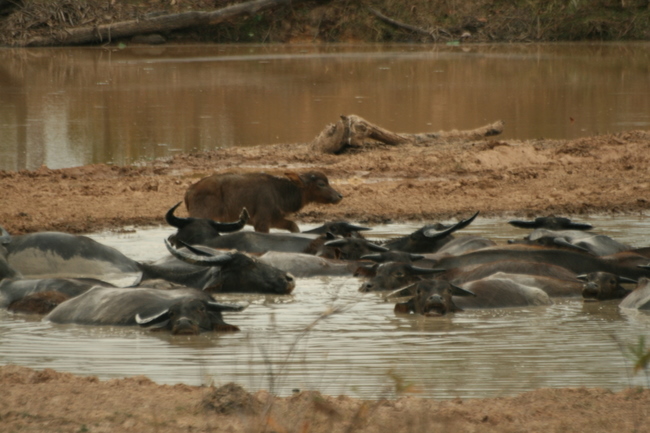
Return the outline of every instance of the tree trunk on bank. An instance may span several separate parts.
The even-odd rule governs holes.
[[[312,141],[311,146],[316,150],[323,153],[338,154],[344,153],[349,148],[358,148],[363,146],[365,140],[369,139],[389,145],[398,145],[408,143],[422,144],[431,143],[439,140],[456,139],[474,140],[503,133],[504,122],[500,120],[490,124],[471,130],[462,130],[442,131],[434,133],[394,133],[371,123],[356,115],[343,116],[337,123],[327,125],[323,131]]]
[[[20,46],[51,46],[74,45],[111,42],[113,39],[129,37],[137,35],[164,32],[199,26],[214,25],[241,15],[251,15],[263,10],[285,5],[298,4],[307,0],[256,0],[230,6],[209,12],[195,11],[157,16],[142,20],[134,20],[102,25],[68,29],[64,32],[42,37],[37,37],[20,44]]]

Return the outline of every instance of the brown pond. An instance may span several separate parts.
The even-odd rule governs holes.
[[[294,389],[317,390],[329,395],[345,394],[367,398],[393,397],[397,391],[414,384],[419,396],[437,398],[475,398],[511,395],[543,387],[601,387],[619,391],[633,385],[648,386],[643,374],[634,375],[628,349],[650,330],[650,314],[619,310],[616,302],[583,304],[581,299],[556,300],[554,306],[467,311],[442,318],[394,315],[393,304],[374,294],[358,293],[359,279],[348,277],[299,278],[294,295],[276,297],[228,295],[226,301],[251,303],[242,313],[228,313],[226,320],[240,327],[242,332],[229,335],[171,336],[134,328],[102,327],[45,324],[37,318],[0,311],[0,365],[13,363],[39,369],[48,368],[104,378],[144,375],[159,383],[224,384],[233,381],[252,391],[264,388],[280,395],[290,395]],[[172,232],[169,228],[142,229],[128,234],[99,234],[92,237],[117,248],[136,260],[154,260],[167,254],[161,240]],[[650,226],[647,217],[585,217],[599,232],[636,246],[650,244]],[[524,230],[512,228],[501,219],[478,218],[464,233],[486,235],[498,242],[524,236]],[[375,226],[372,237],[379,238],[414,231],[418,224]],[[341,307],[341,311],[324,319],[321,315],[333,307]]]
[[[106,48],[0,49],[0,170],[36,169],[42,165],[58,168],[104,162],[121,164],[199,149],[279,143],[308,142],[341,114],[356,114],[396,132],[423,132],[456,129],[471,129],[502,118],[506,123],[504,137],[518,139],[547,138],[568,138],[650,127],[650,43],[600,44],[580,44],[531,45],[324,45],[320,46],[220,45]]]

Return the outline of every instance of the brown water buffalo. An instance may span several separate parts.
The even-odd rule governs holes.
[[[294,172],[285,173],[285,177],[274,176],[266,173],[240,173],[216,174],[202,179],[189,187],[185,195],[185,203],[191,217],[206,218],[222,221],[235,221],[244,207],[250,214],[249,222],[258,232],[269,232],[270,228],[284,229],[294,233],[300,231],[296,223],[285,218],[288,214],[295,213],[310,203],[336,204],[344,197],[331,187],[326,176],[322,172],[312,171],[299,174]]]

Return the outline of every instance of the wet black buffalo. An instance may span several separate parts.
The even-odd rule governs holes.
[[[277,294],[290,294],[295,287],[295,280],[292,275],[273,266],[263,263],[258,259],[241,252],[223,252],[204,247],[198,248],[186,245],[187,251],[175,248],[165,239],[165,244],[172,255],[179,261],[169,261],[164,265],[149,265],[155,270],[153,278],[161,278],[191,287],[199,288],[209,292],[235,292]],[[148,274],[143,271],[143,276]]]
[[[323,244],[328,240],[334,239],[336,236],[360,238],[360,231],[371,230],[368,228],[359,226],[343,221],[331,222],[305,232],[288,234],[280,233],[265,233],[245,231],[238,232],[246,223],[248,216],[246,209],[242,211],[239,221],[231,223],[219,223],[209,219],[192,217],[188,218],[175,217],[174,212],[180,203],[170,209],[166,214],[165,218],[168,223],[178,229],[176,233],[170,237],[170,242],[177,247],[187,244],[194,245],[202,245],[218,249],[232,249],[244,252],[255,253],[264,253],[271,251],[317,254],[323,250]]]
[[[173,334],[198,334],[205,331],[239,331],[238,327],[226,323],[222,316],[222,311],[241,311],[244,307],[236,305],[226,305],[215,302],[207,293],[194,289],[161,290],[144,288],[113,288],[95,287],[81,295],[62,303],[49,313],[44,320],[63,324],[70,323],[88,325],[139,326],[169,331]]]
[[[331,187],[327,178],[323,173],[316,171],[301,173],[287,172],[284,177],[275,176],[265,173],[239,173],[217,174],[204,178],[189,187],[185,195],[185,203],[191,217],[213,219],[221,221],[234,221],[244,207],[250,214],[250,222],[258,232],[269,232],[271,227],[296,232],[300,231],[295,222],[285,219],[287,215],[297,212],[309,203],[335,204],[341,201],[343,196]]]
[[[407,313],[411,312],[426,315],[443,315],[449,312],[460,311],[467,309],[503,308],[516,307],[549,305],[553,303],[546,293],[540,289],[523,284],[507,274],[497,274],[483,279],[470,282],[460,286],[452,284],[445,280],[423,280],[416,283],[411,289],[414,297],[405,303],[396,304],[395,312]]]
[[[643,276],[650,276],[650,270],[641,268],[637,266],[627,266],[616,256],[598,257],[582,252],[536,246],[511,245],[506,247],[490,247],[456,256],[441,257],[435,262],[435,266],[440,268],[449,269],[500,261],[521,261],[554,265],[566,268],[577,275],[600,271],[607,272],[633,279],[637,279]]]
[[[604,256],[632,250],[631,247],[615,240],[608,236],[604,235],[595,234],[579,230],[560,230],[536,229],[527,236],[524,241],[511,241],[511,243],[523,242],[524,243],[561,247],[583,251],[599,256]]]
[[[4,245],[7,251],[6,262],[11,268],[25,276],[84,276],[101,277],[107,275],[131,273],[139,274],[141,281],[161,279],[184,286],[210,291],[267,293],[282,294],[290,293],[295,286],[295,281],[291,275],[263,263],[242,253],[232,252],[215,252],[198,260],[181,252],[175,255],[194,264],[174,259],[151,264],[137,262],[127,257],[117,250],[87,237],[56,232],[43,232],[14,237]],[[169,244],[170,251],[177,252]]]
[[[568,218],[562,217],[546,216],[548,217],[538,217],[534,220],[515,220],[509,221],[509,224],[519,228],[534,229],[561,230],[589,230],[593,228],[592,225],[584,223],[575,223]]]
[[[250,218],[246,208],[241,211],[238,221],[226,223],[217,222],[211,219],[201,218],[183,218],[175,216],[174,212],[182,202],[176,203],[176,205],[169,209],[165,216],[166,222],[170,225],[177,228],[177,232],[168,239],[173,245],[178,246],[176,239],[186,244],[197,244],[208,245],[213,238],[221,236],[222,233],[229,233],[238,231],[242,229]]]
[[[6,278],[0,281],[0,308],[6,308],[12,311],[39,314],[46,314],[59,304],[64,301],[81,294],[96,286],[115,287],[111,284],[94,278],[52,278],[36,279]]]
[[[454,251],[450,251],[451,254],[455,254],[473,249],[494,245],[494,242],[481,237],[471,236],[466,239],[460,238],[456,241],[452,233],[468,226],[474,221],[479,212],[476,212],[474,215],[451,226],[444,226],[440,224],[425,226],[409,235],[390,240],[382,244],[386,249],[415,253],[433,253],[438,251],[450,242],[455,241]]]
[[[582,295],[585,300],[596,300],[600,301],[614,299],[621,299],[627,296],[632,291],[621,286],[621,284],[630,283],[637,284],[636,280],[618,276],[614,274],[606,272],[594,272],[587,274],[580,275],[576,278],[584,282],[583,286]]]
[[[384,291],[391,290],[407,286],[422,279],[432,278],[435,274],[445,272],[445,269],[440,269],[424,268],[416,266],[411,263],[401,262],[390,262],[379,264],[376,268],[374,277],[360,285],[359,291],[363,292]]]

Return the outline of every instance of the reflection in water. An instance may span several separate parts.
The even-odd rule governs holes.
[[[419,132],[474,128],[502,118],[506,123],[505,139],[564,138],[650,127],[650,57],[647,43],[618,44],[470,45],[455,47],[424,45],[223,46],[218,45],[115,49],[91,48],[39,49],[3,49],[0,54],[0,170],[37,169],[42,163],[52,168],[104,162],[121,164],[196,150],[286,142],[308,142],[341,114],[357,114],[396,132]]]
[[[469,310],[442,318],[393,314],[393,305],[378,294],[360,294],[358,280],[349,276],[300,279],[292,296],[274,296],[229,294],[218,296],[220,301],[250,304],[240,313],[224,313],[225,320],[242,328],[242,333],[177,336],[135,328],[56,325],[0,310],[0,364],[13,363],[38,368],[49,368],[105,378],[144,375],[159,383],[220,384],[235,381],[250,390],[265,389],[287,396],[296,388],[371,398],[395,396],[397,382],[415,386],[421,396],[440,398],[471,398],[510,395],[541,387],[602,387],[617,390],[633,385],[645,385],[643,376],[631,373],[631,361],[625,356],[627,348],[650,330],[650,314],[636,311],[619,311],[616,302],[586,303],[578,299],[559,300],[552,306],[487,310]],[[92,236],[100,242],[116,247],[135,260],[152,261],[167,254],[162,240],[173,231],[166,226],[124,234],[103,233]],[[581,221],[593,224],[598,232],[635,246],[650,245],[650,224],[645,217],[584,217]],[[464,233],[490,236],[499,242],[526,234],[526,230],[514,228],[502,220],[478,218]],[[421,224],[375,226],[377,237],[401,235],[419,228]]]

